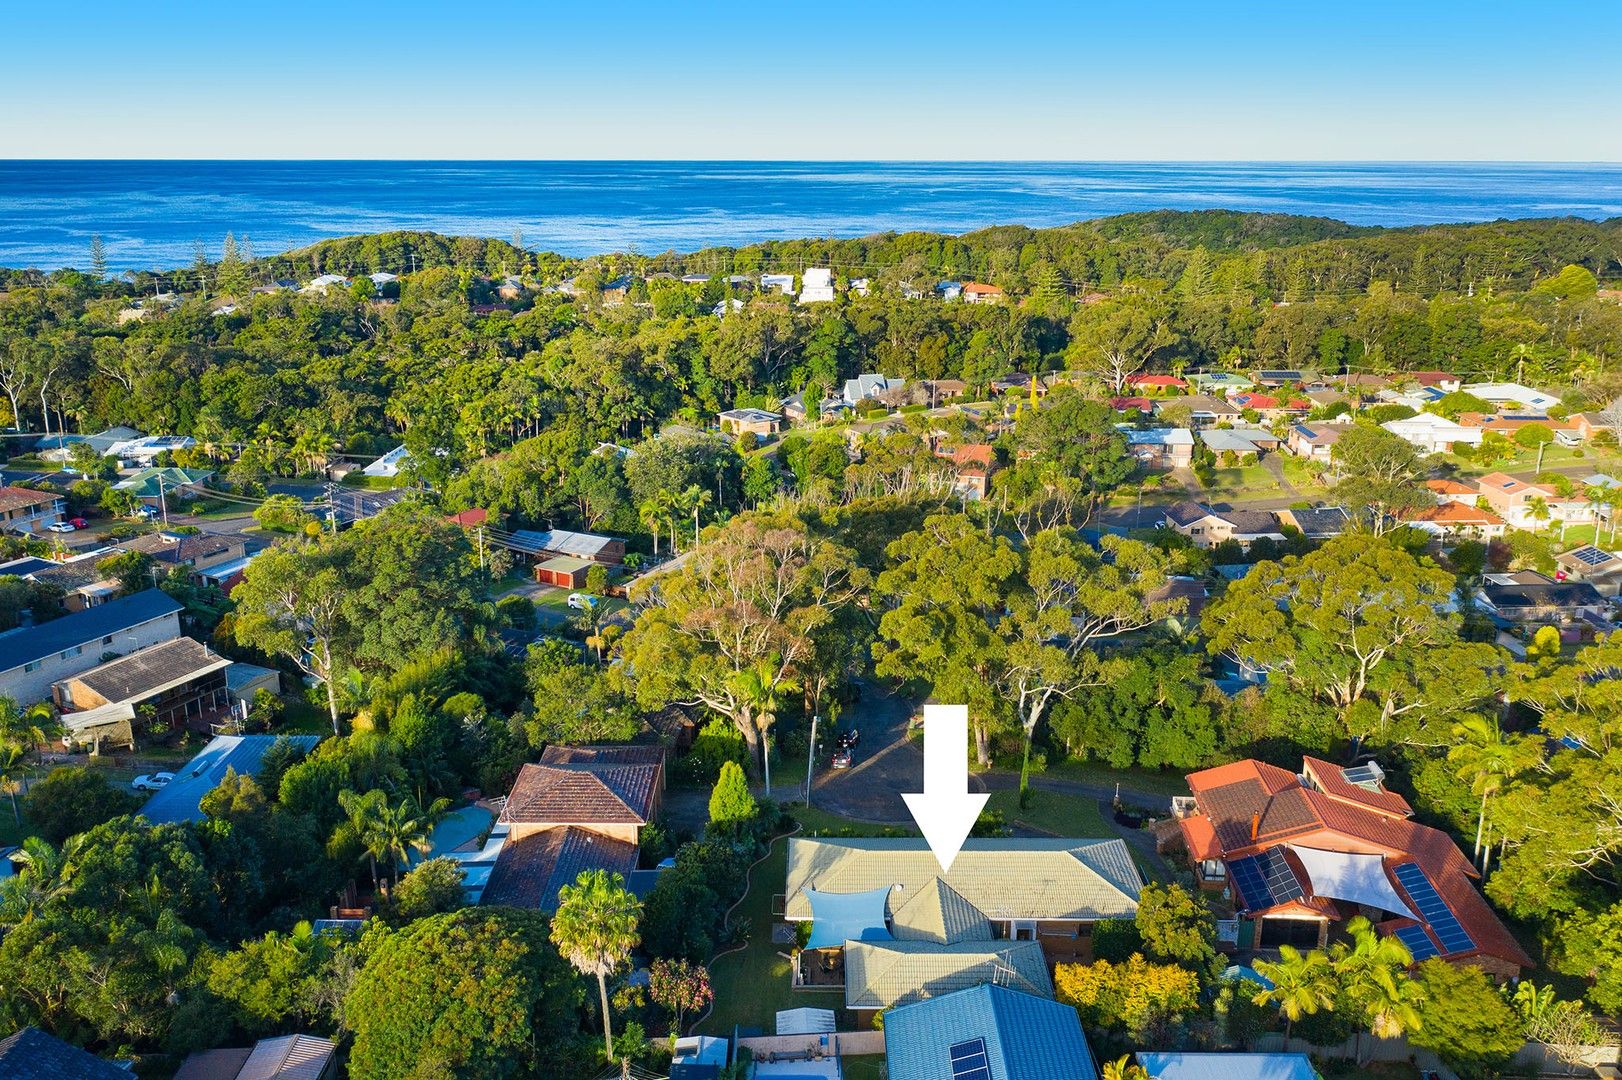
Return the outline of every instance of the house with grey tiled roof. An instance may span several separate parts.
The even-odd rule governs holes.
[[[1091,959],[1091,930],[1096,921],[1134,917],[1143,882],[1123,840],[1024,838],[970,839],[945,872],[922,838],[815,839],[795,837],[788,840],[784,919],[812,925],[806,948],[795,955],[794,985],[845,989],[848,1007],[867,1012],[989,980],[988,972],[1005,971],[1023,991],[1052,995],[1045,968],[1053,962]]]
[[[1271,513],[1265,511],[1247,510],[1221,511],[1187,499],[1165,509],[1165,526],[1191,539],[1196,548],[1213,548],[1230,539],[1246,548],[1261,537],[1283,542],[1285,536],[1279,523]]]
[[[1002,985],[1044,998],[1054,996],[1042,947],[1035,941],[1001,939],[944,944],[913,940],[867,942],[851,941],[845,949],[845,1006],[856,1013],[859,1024],[870,1020],[872,1013],[983,984]]]
[[[11,1080],[129,1080],[132,1074],[120,1066],[97,1057],[40,1029],[30,1026],[0,1041],[0,1075]]]

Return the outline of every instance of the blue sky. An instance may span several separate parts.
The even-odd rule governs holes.
[[[1622,4],[1398,3],[950,3],[759,0],[734,4],[610,3],[449,4],[420,2],[130,5],[84,0],[64,5],[25,0],[8,6],[0,43],[8,99],[0,112],[0,157],[967,159],[1124,160],[1622,160],[1615,85]]]

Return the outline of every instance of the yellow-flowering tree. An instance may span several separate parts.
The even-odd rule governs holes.
[[[1145,1035],[1198,1009],[1199,984],[1195,973],[1178,965],[1152,963],[1136,952],[1125,961],[1116,964],[1102,959],[1092,964],[1061,964],[1056,967],[1054,981],[1058,999],[1076,1008],[1084,1025],[1095,1030],[1122,1030],[1141,1042]]]

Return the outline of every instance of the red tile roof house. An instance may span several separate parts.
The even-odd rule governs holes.
[[[546,911],[555,909],[559,889],[574,882],[580,871],[599,868],[629,876],[637,867],[639,831],[656,817],[665,784],[663,747],[627,744],[596,746],[549,746],[539,763],[522,767],[497,821],[508,833],[481,899],[481,904],[514,906]]]
[[[994,303],[1000,301],[1005,295],[1004,290],[994,285],[974,282],[969,282],[962,285],[961,296],[966,303]]]
[[[62,521],[67,504],[60,495],[14,486],[0,487],[0,531],[31,535],[45,532],[51,524]]]
[[[1462,384],[1460,379],[1456,376],[1446,372],[1432,370],[1409,373],[1406,377],[1421,386],[1426,387],[1433,387],[1447,393],[1459,390]]]
[[[1194,773],[1187,778],[1194,798],[1177,802],[1180,832],[1203,888],[1224,890],[1232,896],[1239,919],[1238,945],[1242,949],[1271,950],[1283,944],[1317,948],[1327,941],[1330,925],[1364,913],[1382,934],[1399,937],[1418,961],[1433,956],[1481,968],[1500,980],[1518,975],[1533,963],[1476,889],[1477,870],[1446,833],[1411,821],[1412,809],[1400,795],[1385,789],[1378,765],[1345,768],[1309,756],[1299,774],[1251,759]]]
[[[1168,393],[1172,391],[1183,391],[1187,389],[1187,382],[1177,376],[1156,374],[1142,374],[1133,376],[1127,380],[1127,386],[1134,390],[1155,393]]]
[[[1451,502],[1474,507],[1480,495],[1479,489],[1456,480],[1442,478],[1425,480],[1425,485],[1435,496],[1439,504]]]
[[[1404,518],[1405,523],[1440,536],[1482,539],[1495,539],[1501,537],[1507,529],[1507,523],[1491,511],[1477,508],[1472,503],[1444,500],[1433,506],[1411,514]]]

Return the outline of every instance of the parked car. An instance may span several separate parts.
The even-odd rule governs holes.
[[[571,593],[567,599],[567,605],[570,609],[581,610],[589,610],[595,607],[600,599],[592,594],[580,593]]]
[[[48,527],[48,531],[55,533],[70,533],[75,531],[78,527],[70,521],[60,521],[51,523]]]
[[[853,757],[852,752],[849,748],[841,748],[836,750],[832,758],[832,768],[837,769],[847,769],[851,767]]]
[[[142,505],[134,510],[131,516],[137,518],[150,521],[155,520],[159,517],[159,511],[155,508],[150,506]]]
[[[138,791],[160,791],[174,780],[174,774],[169,772],[158,772],[151,774],[143,774],[136,777],[131,783],[131,789]]]
[[[858,745],[860,736],[859,729],[853,728],[840,732],[836,739],[836,747],[840,749],[853,749]]]
[[[88,528],[88,521],[82,517],[76,517],[68,519],[68,523],[74,526],[75,529],[83,529]]]

